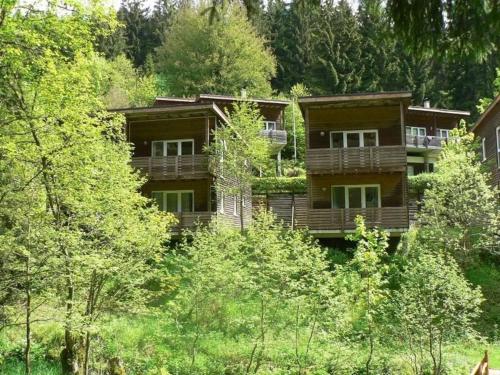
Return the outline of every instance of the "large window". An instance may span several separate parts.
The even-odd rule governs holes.
[[[192,212],[194,205],[194,191],[152,191],[152,197],[156,202],[159,208],[163,211],[175,213],[182,212]]]
[[[277,128],[277,126],[276,121],[264,121],[264,130],[276,130]]]
[[[480,153],[481,161],[485,162],[487,157],[486,154],[486,138],[482,138],[481,141],[481,146]]]
[[[426,128],[424,127],[415,127],[407,126],[406,129],[406,135],[417,136],[426,136]]]
[[[371,147],[378,146],[378,130],[357,130],[355,131],[334,131],[330,132],[330,148],[350,148],[367,147]]]
[[[381,205],[380,190],[380,185],[350,185],[346,186],[332,186],[332,208],[365,208],[380,207]]]
[[[194,154],[194,140],[190,139],[183,139],[179,140],[172,140],[152,141],[152,156],[156,157],[169,156],[192,155]]]
[[[449,129],[438,129],[438,135],[439,137],[447,139],[450,138],[450,134],[451,130]]]

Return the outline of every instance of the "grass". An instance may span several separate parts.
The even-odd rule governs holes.
[[[61,375],[60,364],[46,361],[36,361],[32,363],[32,375]],[[7,375],[25,375],[25,368],[24,363],[18,360],[7,360],[4,364],[0,365],[0,373]]]

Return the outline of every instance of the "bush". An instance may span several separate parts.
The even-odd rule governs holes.
[[[255,178],[252,184],[252,191],[254,194],[277,193],[289,192],[300,193],[305,193],[307,186],[305,177],[258,177],[260,178]]]

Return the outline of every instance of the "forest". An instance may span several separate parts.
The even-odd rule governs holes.
[[[371,0],[350,1],[160,0],[149,9],[143,2],[126,0],[116,9],[106,2],[70,0],[22,1],[0,0],[0,374],[66,375],[309,374],[468,374],[488,349],[491,367],[500,368],[500,224],[499,195],[477,153],[479,141],[469,130],[474,121],[500,91],[500,19],[496,2],[410,2]],[[434,106],[472,111],[471,120],[451,132],[456,141],[444,144],[433,173],[416,176],[409,187],[421,191],[425,201],[415,223],[393,247],[386,229],[367,226],[362,216],[356,218],[356,230],[346,235],[348,250],[324,246],[306,230],[293,230],[264,209],[255,210],[252,224],[244,230],[216,220],[174,238],[171,234],[176,219],[139,192],[146,179],[130,166],[132,149],[124,134],[125,117],[113,109],[151,106],[156,96],[192,97],[201,93],[240,95],[243,89],[250,97],[285,98],[291,101],[285,113],[285,124],[297,123],[297,150],[288,143],[283,154],[287,177],[272,176],[276,187],[303,186],[291,177],[303,173],[305,127],[295,99],[303,95],[410,90],[417,106],[427,97]],[[210,153],[227,152],[217,166],[232,175],[266,189],[266,180],[257,181],[245,162],[264,169],[269,161],[266,143],[257,136],[263,120],[251,105],[240,105],[230,117],[231,125],[221,132]]]

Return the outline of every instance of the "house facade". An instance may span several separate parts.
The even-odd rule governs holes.
[[[482,162],[488,167],[491,172],[491,184],[500,188],[500,96],[499,94],[476,122],[473,127],[472,130],[476,136],[480,138],[480,157]]]
[[[418,198],[408,189],[408,176],[432,171],[443,143],[450,137],[450,132],[463,119],[469,116],[469,112],[432,108],[425,102],[423,107],[411,106],[411,92],[385,92],[299,98],[299,103],[305,122],[306,156],[305,162],[307,185],[306,194],[281,195],[267,198],[267,207],[295,228],[308,228],[314,236],[326,238],[341,238],[355,227],[354,219],[358,215],[364,215],[367,225],[385,228],[395,238],[408,229],[415,211]],[[251,190],[243,198],[243,208],[238,203],[238,197],[228,196],[216,189],[216,185],[229,184],[231,179],[212,171],[210,157],[206,152],[206,146],[214,142],[217,129],[228,124],[233,103],[239,100],[250,100],[257,105],[264,121],[261,135],[269,138],[278,161],[287,137],[283,121],[283,112],[289,102],[272,99],[244,99],[227,96],[202,94],[193,99],[158,97],[153,107],[120,110],[127,118],[126,132],[129,142],[134,146],[132,165],[148,176],[142,192],[156,201],[161,210],[172,212],[178,219],[177,232],[184,228],[192,228],[198,223],[207,223],[216,216],[237,227],[250,223],[252,214],[252,201]],[[492,119],[499,113],[491,110]]]
[[[345,232],[355,228],[354,218],[359,214],[365,217],[367,225],[385,227],[393,236],[408,229],[407,185],[406,172],[407,163],[405,143],[405,111],[411,101],[411,94],[406,92],[393,93],[365,94],[322,97],[306,97],[298,100],[305,120],[306,144],[307,197],[306,207],[297,207],[297,226],[308,227],[312,233],[319,237],[343,237]]]
[[[205,224],[216,217],[236,227],[245,226],[251,222],[252,211],[251,202],[251,189],[242,198],[242,205],[239,197],[227,195],[215,187],[232,183],[230,177],[215,173],[213,161],[206,151],[206,147],[214,142],[217,129],[229,123],[227,114],[236,98],[204,95],[193,99],[157,98],[153,107],[118,110],[126,116],[126,135],[133,148],[132,166],[145,175],[147,180],[142,189],[143,194],[153,199],[161,210],[173,213],[179,222],[172,232],[178,233],[183,229],[192,229],[198,224]],[[287,105],[287,101],[257,100],[256,102],[262,114],[266,128],[262,129],[262,135],[269,138],[274,150],[278,153],[286,143],[286,133],[283,129],[283,108]]]

